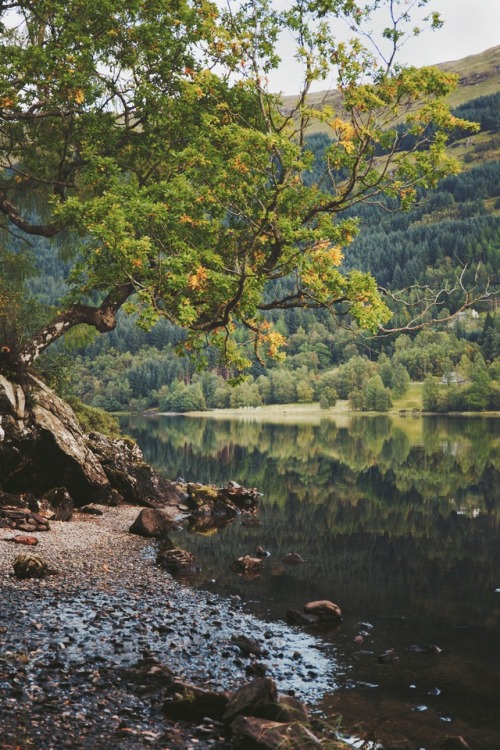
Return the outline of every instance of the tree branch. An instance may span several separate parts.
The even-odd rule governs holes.
[[[92,326],[100,333],[111,332],[116,326],[116,316],[119,309],[135,290],[132,282],[118,286],[112,290],[98,307],[79,304],[73,305],[62,312],[33,336],[30,341],[15,357],[18,364],[25,368],[32,364],[44,350],[69,330],[79,324],[84,324]]]
[[[4,192],[0,190],[0,212],[7,216],[12,223],[21,230],[31,235],[42,236],[48,238],[53,237],[61,231],[62,227],[58,224],[38,225],[33,224],[20,215],[15,207],[7,198]]]

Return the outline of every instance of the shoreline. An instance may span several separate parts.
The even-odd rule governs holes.
[[[3,733],[0,748],[17,747],[28,750],[59,750],[65,747],[83,750],[130,750],[145,747],[181,749],[227,748],[221,727],[208,723],[202,727],[168,720],[163,716],[164,688],[149,677],[152,673],[168,672],[192,684],[212,690],[231,690],[248,681],[248,669],[253,661],[231,642],[232,635],[249,634],[267,649],[268,672],[282,692],[296,692],[298,698],[312,704],[334,688],[335,658],[317,650],[317,638],[279,622],[264,622],[243,612],[240,602],[178,584],[155,563],[155,542],[127,532],[141,508],[124,505],[112,508],[102,506],[104,516],[89,516],[77,512],[69,522],[52,522],[50,531],[33,534],[40,540],[38,546],[29,548],[3,541],[13,533],[6,529],[0,529],[0,580],[4,597],[0,614],[0,724]],[[60,572],[42,579],[17,580],[11,573],[13,558],[27,552],[41,557]],[[313,680],[308,675],[312,662],[317,676]],[[149,665],[148,676],[144,675],[144,664]]]
[[[343,426],[347,426],[352,419],[366,417],[388,417],[392,419],[409,420],[416,420],[428,417],[439,418],[500,418],[500,411],[468,412],[451,412],[447,413],[433,412],[426,412],[416,409],[393,409],[386,412],[363,411],[354,411],[348,408],[348,401],[340,401],[336,406],[326,410],[320,409],[318,402],[306,404],[274,404],[255,407],[246,407],[183,412],[172,412],[148,411],[140,413],[126,412],[118,412],[116,416],[136,416],[149,417],[168,416],[213,419],[217,420],[232,419],[239,419],[257,422],[261,421],[298,424],[303,423],[318,423],[323,420],[333,420]]]

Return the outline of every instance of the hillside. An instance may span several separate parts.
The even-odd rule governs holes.
[[[320,401],[325,409],[352,396],[357,409],[413,408],[401,405],[410,379],[419,382],[419,400],[425,378],[432,375],[441,383],[453,377],[451,393],[426,392],[426,401],[435,411],[500,409],[500,315],[496,314],[495,298],[470,313],[462,313],[455,323],[438,332],[424,331],[417,335],[371,339],[353,336],[324,311],[297,309],[267,313],[277,332],[287,339],[287,357],[283,365],[254,363],[248,379],[234,388],[226,382],[233,373],[219,365],[214,351],[208,350],[206,372],[198,373],[191,359],[176,355],[183,340],[182,331],[163,318],[150,332],[139,329],[131,316],[119,315],[117,330],[93,340],[73,340],[72,356],[60,347],[39,361],[44,376],[63,391],[74,393],[88,404],[112,411],[156,409],[178,411]],[[403,213],[394,199],[386,198],[373,205],[357,205],[352,214],[360,223],[360,234],[345,250],[344,268],[371,271],[379,285],[392,291],[416,285],[452,290],[457,266],[464,269],[463,281],[469,288],[488,279],[496,285],[500,277],[500,46],[477,55],[439,66],[460,73],[461,83],[452,104],[457,117],[481,123],[478,134],[457,133],[450,147],[463,164],[463,173],[442,179],[433,191],[418,190],[416,204]],[[24,282],[30,299],[30,315],[36,315],[36,304],[55,305],[65,287],[67,267],[53,258],[41,241],[37,246],[37,273]],[[331,140],[326,133],[310,133],[306,145],[315,157],[309,173],[303,173],[304,182],[315,183],[324,165],[324,153]],[[451,296],[429,312],[434,318],[457,312],[458,297]],[[292,279],[275,280],[273,290],[283,298]],[[396,306],[393,327],[406,325],[404,306]],[[243,349],[247,334],[237,330],[236,340]],[[324,92],[317,97],[333,101],[336,94]]]
[[[492,94],[500,91],[500,45],[476,54],[454,61],[444,62],[434,66],[444,71],[448,71],[458,75],[460,80],[458,88],[450,96],[448,101],[452,109],[474,99]],[[310,94],[308,101],[309,105],[320,108],[327,105],[339,109],[340,101],[339,94],[335,91],[326,90]],[[286,111],[292,109],[296,100],[295,96],[284,96],[283,101],[283,106]],[[320,123],[315,123],[310,132],[327,132],[327,126],[323,128]]]
[[[450,105],[454,107],[476,98],[500,91],[500,44],[475,55],[470,56],[454,61],[443,62],[434,67],[457,74],[460,78],[458,89],[449,98]],[[339,96],[336,91],[324,90],[309,95],[308,100],[309,104],[316,106],[329,105],[335,108],[339,103]],[[283,96],[283,106],[288,109],[292,108],[296,99],[293,95]]]

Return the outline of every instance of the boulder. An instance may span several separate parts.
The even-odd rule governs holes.
[[[278,694],[278,704],[276,712],[275,720],[286,723],[295,722],[309,723],[309,717],[307,709],[305,705],[295,697],[283,694]]]
[[[114,439],[95,433],[87,436],[83,431],[72,409],[40,380],[27,374],[22,385],[10,381],[0,374],[0,466],[1,488],[4,492],[17,494],[32,492],[39,498],[54,488],[65,487],[77,507],[93,502],[115,505],[123,500],[148,507],[160,507],[179,504],[184,497],[173,483],[157,475],[155,471],[144,462],[142,453],[136,444],[128,438]]]
[[[286,723],[276,722],[254,717],[238,716],[231,725],[232,735],[231,740],[232,746],[237,750],[297,750],[297,748],[313,750],[315,748],[321,749],[322,745],[318,739],[307,727],[298,722]]]
[[[182,502],[183,496],[174,483],[158,475],[144,460],[142,452],[136,443],[129,438],[110,438],[99,433],[91,433],[88,437],[88,443],[93,453],[97,457],[111,487],[127,502],[153,508],[161,508],[167,505],[177,505]]]
[[[230,566],[232,570],[245,574],[249,574],[256,573],[261,571],[263,567],[263,560],[260,558],[254,558],[248,555],[243,556],[232,562]]]
[[[51,572],[46,562],[34,555],[18,555],[13,562],[14,573],[16,577],[21,579],[34,578],[43,578]]]
[[[94,505],[86,505],[84,506],[83,506],[79,509],[81,513],[89,515],[98,516],[103,516],[104,514],[102,510],[93,506]]]
[[[166,537],[169,532],[177,528],[179,522],[182,518],[181,514],[172,509],[161,510],[153,508],[144,508],[140,513],[129,529],[130,532],[144,537],[161,538]]]
[[[246,488],[241,486],[234,481],[230,481],[225,487],[221,487],[218,492],[218,496],[227,502],[231,503],[242,511],[253,513],[258,509],[260,494],[256,488]]]
[[[65,487],[57,487],[44,494],[42,499],[45,500],[52,512],[52,519],[58,521],[70,521],[72,517],[74,509],[74,501],[68,492]]]
[[[241,714],[248,716],[257,716],[263,718],[270,718],[275,715],[278,702],[278,695],[275,683],[271,678],[262,677],[245,684],[232,694],[223,717],[224,722],[231,723],[235,717]]]
[[[288,623],[301,626],[310,626],[317,625],[320,621],[319,617],[311,614],[305,614],[297,610],[287,610],[286,615],[286,619]]]
[[[294,552],[290,552],[285,555],[282,560],[285,564],[293,566],[303,564],[307,561],[298,553]]]
[[[174,577],[189,577],[194,575],[201,570],[194,556],[187,551],[179,548],[163,546],[159,551],[157,555],[156,562],[169,573]]]
[[[307,603],[304,607],[304,613],[308,615],[313,615],[317,617],[322,621],[338,621],[342,619],[342,615],[340,607],[336,604],[327,600],[320,600]]]
[[[87,444],[86,437],[70,407],[46,386],[43,382],[32,376],[27,376],[25,384],[21,385],[8,381],[4,376],[0,376],[0,423],[2,427],[2,438],[0,442],[0,473],[3,490],[14,493],[30,491],[38,496],[55,487],[65,486],[75,500],[88,500],[89,494],[96,496],[105,495],[109,484],[103,469]]]
[[[231,638],[231,642],[235,644],[245,655],[263,656],[263,651],[261,647],[255,640],[248,637],[243,634],[239,635],[233,635]]]
[[[176,721],[180,719],[198,722],[208,716],[217,721],[221,721],[228,704],[229,698],[227,693],[220,691],[210,691],[179,681],[175,681],[170,688],[171,696],[164,702],[164,712],[166,716]]]

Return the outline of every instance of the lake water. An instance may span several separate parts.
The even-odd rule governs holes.
[[[257,412],[232,420],[173,416],[131,417],[122,425],[139,443],[149,461],[168,477],[219,484],[232,480],[263,492],[259,527],[246,527],[238,521],[210,536],[177,535],[175,543],[195,553],[203,570],[197,585],[242,598],[245,609],[269,620],[284,619],[287,609],[301,609],[308,600],[329,599],[340,605],[345,617],[340,627],[318,633],[325,650],[335,650],[340,690],[325,696],[320,707],[328,716],[340,714],[348,730],[395,747],[437,749],[447,735],[462,735],[474,750],[500,749],[500,419],[476,418],[313,417],[299,424],[268,422]],[[253,553],[259,544],[271,553],[261,576],[246,581],[228,569],[232,560]],[[293,567],[281,561],[288,552],[299,552],[307,562]],[[381,662],[376,658],[389,651]]]

